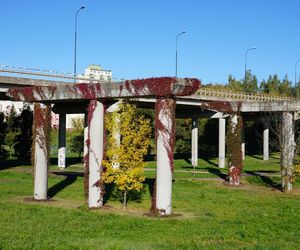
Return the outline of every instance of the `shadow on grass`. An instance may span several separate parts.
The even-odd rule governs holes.
[[[207,163],[216,167],[218,167],[218,164],[215,163],[211,161],[209,157],[202,157],[203,160],[207,162]]]
[[[14,160],[1,160],[0,163],[0,170],[2,170],[16,167],[24,165],[31,165],[30,161]]]
[[[250,155],[248,154],[247,156],[260,160],[263,160],[263,158],[261,155],[260,157],[256,155]]]
[[[281,184],[275,181],[274,181],[272,177],[263,175],[261,174],[257,171],[245,171],[245,173],[250,174],[248,175],[253,176],[257,178],[264,184],[269,187],[276,189],[280,191],[282,191],[282,187]],[[268,172],[269,173],[273,173],[277,171],[263,171],[264,173]]]
[[[105,204],[110,200],[115,200],[120,202],[123,203],[123,201],[122,192],[113,184],[105,184],[105,191],[103,199],[104,204]],[[142,201],[142,197],[146,190],[142,190],[142,192],[134,191],[132,191],[128,192],[127,201],[127,202],[131,201],[139,203],[143,202]]]
[[[208,172],[213,174],[224,180],[227,180],[227,176],[229,176],[225,173],[221,172],[218,168],[209,167],[205,169],[209,170],[208,171]]]
[[[69,173],[56,172],[52,172],[57,175],[66,176],[66,178],[53,186],[52,187],[48,189],[48,195],[51,199],[52,198],[57,194],[68,186],[74,183],[76,180],[78,176],[82,176],[82,173],[68,172]]]
[[[176,160],[180,159],[184,160],[189,164],[191,164],[191,159],[190,161],[191,154],[189,153],[175,153],[174,156],[174,160]],[[148,162],[149,161],[155,161],[156,159],[156,154],[149,154],[144,157],[144,160]]]

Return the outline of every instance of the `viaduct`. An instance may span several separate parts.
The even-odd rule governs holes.
[[[129,99],[136,103],[138,107],[153,108],[159,103],[162,109],[156,110],[158,118],[165,129],[158,130],[157,149],[157,173],[156,196],[156,206],[162,214],[172,214],[172,166],[173,159],[170,159],[170,146],[167,142],[171,140],[172,118],[171,109],[176,106],[176,118],[193,118],[192,135],[192,164],[197,167],[198,153],[198,136],[197,119],[203,117],[219,119],[219,168],[225,168],[225,146],[226,116],[235,123],[236,117],[229,115],[225,105],[229,105],[233,112],[239,111],[242,116],[249,113],[270,112],[279,112],[282,116],[282,132],[286,139],[283,146],[285,151],[284,155],[284,161],[287,166],[292,166],[294,155],[294,122],[298,117],[298,111],[300,111],[300,102],[290,98],[281,98],[268,96],[218,91],[199,88],[200,82],[196,79],[158,78],[109,83],[96,83],[76,84],[65,81],[47,80],[9,76],[0,76],[0,98],[20,101],[37,103],[40,111],[45,109],[45,105],[51,104],[53,111],[59,114],[59,167],[65,168],[66,132],[66,114],[73,113],[84,113],[86,118],[85,129],[85,145],[84,154],[88,156],[89,168],[89,178],[88,182],[89,192],[88,203],[90,207],[100,207],[104,204],[101,198],[101,187],[94,184],[101,179],[101,164],[103,157],[104,103],[108,109],[121,99]],[[35,143],[35,152],[34,199],[43,200],[47,199],[48,152],[46,147],[47,143],[42,127],[36,127],[37,137]],[[267,161],[269,153],[269,131],[266,127],[263,132],[263,159]],[[47,122],[45,116],[41,116],[42,124]],[[246,151],[244,142],[241,146],[244,153]],[[169,98],[176,95],[175,99]],[[38,115],[36,110],[34,116]]]

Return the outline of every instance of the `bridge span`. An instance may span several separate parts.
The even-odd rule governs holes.
[[[95,82],[86,84],[87,88],[85,86],[65,81],[34,79],[6,76],[0,76],[0,88],[11,100],[40,103],[40,105],[49,103],[53,104],[53,111],[59,114],[60,123],[59,128],[59,167],[65,167],[65,117],[67,113],[87,113],[87,106],[93,104],[94,108],[88,119],[90,123],[87,127],[89,136],[85,141],[90,140],[93,147],[97,147],[97,155],[90,154],[89,160],[93,167],[93,173],[90,178],[99,178],[99,159],[103,159],[103,132],[98,132],[103,130],[104,107],[101,101],[105,98],[107,106],[111,106],[123,99],[131,101],[144,108],[153,108],[158,99],[156,92],[161,87],[153,86],[154,79],[134,80],[123,83],[117,82],[110,83],[106,82]],[[251,113],[272,112],[280,112],[282,116],[282,132],[286,138],[284,145],[284,160],[289,168],[294,158],[294,133],[293,124],[300,109],[300,101],[290,98],[284,98],[218,91],[201,88],[196,91],[197,79],[166,78],[171,84],[165,96],[161,100],[166,106],[167,100],[171,96],[176,96],[176,112],[179,117],[189,117],[193,118],[192,137],[192,162],[193,166],[198,166],[198,126],[197,119],[202,117],[219,118],[219,168],[225,167],[225,148],[226,118],[230,119],[233,124],[236,119],[237,114],[244,116]],[[171,214],[171,189],[172,185],[171,160],[167,154],[168,150],[163,142],[165,138],[159,138],[157,148],[157,179],[157,207],[167,214]],[[47,161],[46,156],[47,149],[36,142],[36,148],[42,147],[34,154],[40,165],[36,178],[44,180],[35,182],[35,199],[41,199],[47,198],[47,189],[44,185]],[[90,207],[101,206],[98,199],[99,192],[93,183],[89,183],[90,201]],[[165,113],[160,113],[161,124],[169,128],[173,118],[169,114],[168,107]],[[268,128],[264,130],[264,160],[268,160],[269,148],[269,135]],[[147,84],[140,87],[136,83],[144,80]],[[47,145],[42,136],[37,139],[43,141],[43,145]],[[245,142],[241,145],[244,155],[245,151]]]

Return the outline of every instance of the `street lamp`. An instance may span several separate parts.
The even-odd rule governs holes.
[[[295,81],[294,84],[296,88],[297,78],[297,65],[299,61],[300,63],[300,59],[298,59],[297,61],[296,59],[295,66]]]
[[[187,31],[183,31],[179,33],[178,34],[176,38],[176,59],[175,72],[175,76],[177,79],[177,63],[178,49],[177,50],[178,46],[178,40],[179,36],[185,34],[186,32]]]
[[[77,74],[76,70],[77,72],[76,68],[76,64],[77,48],[77,17],[79,12],[85,8],[84,4],[83,6],[80,7],[77,11],[75,15],[75,39],[74,54],[74,76],[76,79],[76,72]],[[74,82],[75,84],[75,80],[74,78]]]
[[[246,78],[247,66],[247,55],[250,50],[255,50],[256,48],[257,47],[252,47],[248,49],[247,49],[245,53],[245,75],[244,78],[246,82]]]

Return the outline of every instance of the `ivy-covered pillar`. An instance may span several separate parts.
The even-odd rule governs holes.
[[[43,105],[44,104],[35,103],[34,106],[33,134],[32,162],[34,169],[34,200],[47,200],[48,196],[47,197],[48,183],[48,169],[49,147],[49,137],[51,125],[51,112],[49,106]]]
[[[240,183],[240,177],[242,166],[242,155],[241,144],[242,138],[241,134],[242,130],[242,119],[240,115],[233,113],[235,114],[231,114],[229,118],[229,122],[227,132],[227,148],[228,154],[227,154],[229,170],[229,181],[231,185],[239,185]]]
[[[61,168],[65,168],[66,166],[66,161],[65,163],[66,155],[66,114],[62,113],[60,113],[59,116],[59,124],[58,147],[58,167]]]
[[[219,147],[218,154],[219,164],[218,162],[219,168],[224,168],[225,166],[225,145],[226,127],[226,119],[222,118],[219,118]]]
[[[293,168],[294,154],[295,146],[294,137],[294,133],[293,114],[289,112],[283,112],[282,117],[282,129],[281,134],[282,147],[281,154],[281,167],[282,183],[282,187],[284,191],[291,191],[292,189]]]
[[[198,165],[198,119],[196,118],[192,118],[192,145],[191,160],[192,166],[197,167]]]
[[[173,156],[175,139],[175,109],[176,101],[171,98],[159,98],[156,102],[156,108],[155,112],[156,120],[155,126],[156,126],[157,157],[157,168],[156,191],[156,208],[157,212],[161,215],[170,215],[172,212],[172,180],[174,164]]]
[[[269,130],[268,128],[264,128],[263,133],[263,160],[269,160]]]
[[[103,183],[101,178],[102,172],[102,164],[104,148],[104,107],[102,103],[96,100],[91,100],[89,105],[88,124],[88,164],[86,174],[88,171],[88,204],[90,208],[97,208],[103,206]]]

